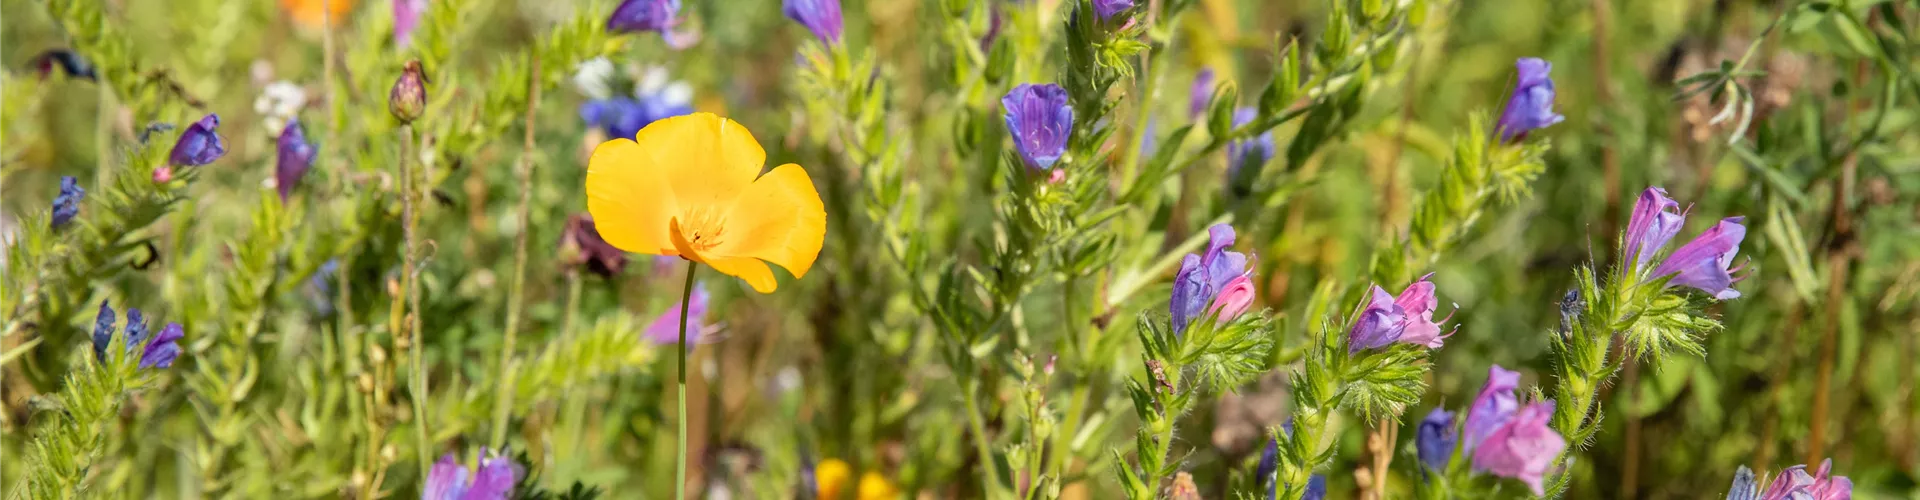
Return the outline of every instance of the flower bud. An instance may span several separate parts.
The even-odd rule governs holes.
[[[389,96],[389,112],[403,124],[410,124],[422,115],[426,99],[426,80],[418,60],[411,60],[406,63],[403,73],[393,86]]]

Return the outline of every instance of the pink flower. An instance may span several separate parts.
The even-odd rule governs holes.
[[[1831,460],[1824,460],[1815,474],[1808,475],[1805,465],[1797,465],[1784,470],[1758,498],[1764,500],[1851,500],[1852,482],[1844,476],[1830,476],[1831,468]]]
[[[1487,437],[1474,452],[1473,463],[1475,469],[1499,476],[1519,479],[1526,483],[1536,497],[1544,494],[1543,477],[1555,459],[1567,446],[1566,441],[1547,424],[1554,410],[1554,402],[1549,400],[1531,404],[1519,410],[1503,425]]]
[[[1222,324],[1229,322],[1248,311],[1255,300],[1256,292],[1249,276],[1241,275],[1226,283],[1224,287],[1218,292],[1208,313],[1216,315],[1218,322]]]
[[[1439,324],[1431,318],[1437,304],[1434,284],[1429,281],[1431,273],[1410,284],[1398,297],[1390,296],[1376,284],[1369,291],[1369,301],[1350,330],[1349,347],[1350,352],[1383,347],[1395,342],[1403,342],[1438,349],[1451,334],[1441,336]]]
[[[663,345],[677,343],[679,339],[679,323],[681,315],[682,304],[676,304],[666,310],[649,325],[646,331],[648,338],[655,343]],[[691,298],[691,308],[687,312],[687,346],[699,343],[700,334],[704,328],[704,319],[706,315],[710,296],[703,286],[695,288]]]

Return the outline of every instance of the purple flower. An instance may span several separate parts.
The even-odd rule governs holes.
[[[112,336],[116,329],[117,317],[115,312],[110,306],[108,300],[103,300],[96,316],[96,323],[92,335],[92,346],[97,359],[104,361],[106,357],[106,350],[110,344]]]
[[[1673,275],[1667,284],[1693,287],[1720,300],[1734,299],[1740,296],[1740,292],[1730,288],[1733,282],[1738,281],[1731,273],[1739,269],[1730,267],[1747,230],[1742,224],[1744,217],[1732,217],[1721,220],[1713,227],[1673,252],[1652,272],[1654,277]]]
[[[563,257],[569,266],[585,266],[589,271],[606,278],[611,278],[622,273],[627,261],[626,253],[608,243],[598,232],[591,215],[583,213],[570,216],[563,231],[561,244]]]
[[[178,341],[184,338],[183,327],[177,323],[169,323],[154,337],[144,341],[139,366],[143,369],[158,367],[163,368],[170,367],[173,362],[182,352],[182,348],[178,345]]]
[[[843,19],[841,6],[839,0],[784,0],[782,11],[786,17],[805,26],[825,45],[837,45],[841,42],[843,33]]]
[[[1001,101],[1006,112],[1005,123],[1016,144],[1018,151],[1029,167],[1041,171],[1049,170],[1065,151],[1073,123],[1073,113],[1066,91],[1056,84],[1021,84],[1005,95]]]
[[[1489,434],[1472,455],[1474,468],[1497,476],[1520,479],[1529,486],[1535,496],[1544,495],[1542,481],[1547,470],[1567,445],[1566,441],[1548,425],[1554,409],[1554,401],[1548,400],[1527,405],[1513,414],[1509,421]]]
[[[1441,408],[1434,408],[1419,424],[1416,437],[1416,448],[1418,457],[1423,464],[1435,471],[1442,471],[1446,469],[1458,439],[1453,412],[1446,411]]]
[[[1518,81],[1498,122],[1498,129],[1503,140],[1511,142],[1522,138],[1530,131],[1546,127],[1563,121],[1564,117],[1552,111],[1555,95],[1554,85],[1549,75],[1552,64],[1537,58],[1522,58],[1516,61]]]
[[[1439,349],[1449,335],[1440,335],[1440,325],[1431,318],[1437,306],[1434,285],[1429,281],[1430,273],[1411,284],[1396,298],[1377,285],[1370,287],[1368,301],[1349,332],[1349,353],[1383,347],[1395,342],[1401,342]]]
[[[1518,387],[1520,374],[1497,365],[1492,365],[1489,370],[1487,381],[1469,409],[1464,426],[1463,446],[1465,451],[1471,452],[1484,440],[1509,421],[1519,407],[1517,398],[1512,394]]]
[[[1757,500],[1759,493],[1755,475],[1752,470],[1742,465],[1737,468],[1733,481],[1725,500]]]
[[[57,229],[69,224],[73,218],[78,215],[80,201],[84,198],[86,191],[78,185],[76,176],[62,176],[59,193],[52,203],[51,216],[51,227]]]
[[[1685,221],[1685,212],[1678,210],[1679,204],[1667,196],[1666,190],[1658,187],[1649,187],[1639,196],[1629,221],[1624,248],[1626,261],[1633,262],[1633,269],[1637,274],[1677,233]]]
[[[304,137],[304,130],[297,118],[289,120],[278,139],[276,169],[276,188],[283,203],[311,167],[317,150]]]
[[[410,44],[412,32],[417,28],[421,16],[428,8],[428,0],[393,0],[393,33],[396,46],[404,48]]]
[[[1243,167],[1253,166],[1256,171],[1274,156],[1276,149],[1271,131],[1267,131],[1251,139],[1234,141],[1227,144],[1228,164],[1228,179],[1235,179]],[[1235,109],[1233,124],[1235,128],[1250,124],[1259,114],[1256,109],[1249,107]]]
[[[222,141],[216,130],[219,125],[219,117],[215,114],[209,114],[188,127],[179,137],[169,156],[169,165],[174,166],[200,166],[208,164],[223,156],[226,150]]]
[[[1133,7],[1134,3],[1133,0],[1093,0],[1093,8],[1098,18],[1103,22],[1109,21],[1113,16]]]
[[[648,338],[656,344],[665,345],[677,343],[679,339],[679,323],[682,312],[682,304],[677,303],[665,311],[650,324],[646,331]],[[696,287],[691,298],[691,306],[687,312],[687,339],[688,349],[692,345],[700,343],[700,335],[704,328],[704,318],[707,313],[710,297],[702,284]]]
[[[33,57],[28,64],[33,65],[42,80],[52,73],[55,68],[62,70],[67,76],[92,81],[96,80],[97,76],[93,65],[82,56],[75,52],[65,49],[50,49]]]
[[[1831,459],[1823,461],[1816,474],[1808,475],[1805,465],[1797,465],[1782,471],[1781,475],[1775,478],[1766,490],[1757,497],[1753,496],[1756,485],[1752,472],[1743,466],[1736,474],[1733,493],[1729,494],[1728,499],[1757,500],[1851,500],[1852,482],[1844,476],[1831,476]],[[1746,496],[1734,496],[1742,493]]]
[[[1205,312],[1208,304],[1237,279],[1248,277],[1247,265],[1248,259],[1245,254],[1228,250],[1237,238],[1232,227],[1223,223],[1209,227],[1209,243],[1205,252],[1199,255],[1189,254],[1183,258],[1182,267],[1176,275],[1170,303],[1171,325],[1176,334],[1183,333],[1188,324]],[[1238,302],[1251,303],[1251,297],[1240,298],[1237,291],[1232,308],[1242,312],[1247,308]],[[1246,285],[1246,294],[1252,294],[1250,280]],[[1223,316],[1222,321],[1233,319]]]
[[[688,47],[698,38],[693,35],[674,31],[680,23],[679,13],[681,5],[680,0],[623,0],[608,19],[606,27],[608,31],[618,33],[651,32],[659,33],[670,47],[678,49]]]
[[[1203,67],[1196,74],[1190,89],[1189,104],[1189,118],[1198,118],[1205,113],[1211,101],[1215,88],[1215,71],[1210,67]]]
[[[470,477],[469,470],[457,462],[452,454],[445,454],[430,470],[422,495],[422,500],[504,500],[508,497],[521,472],[517,464],[506,458],[498,456],[482,459],[478,472]]]
[[[610,137],[633,138],[645,126],[661,119],[690,114],[694,111],[689,93],[683,90],[684,85],[671,82],[663,69],[656,73],[650,73],[637,91],[634,98],[618,96],[590,101],[582,105],[580,112],[582,119],[592,126],[600,128]]]
[[[169,367],[182,351],[177,342],[184,337],[183,328],[177,323],[169,323],[156,336],[148,337],[148,325],[143,313],[138,308],[129,308],[126,317],[124,350],[128,355],[138,355],[138,367],[142,369]],[[116,315],[107,301],[102,301],[92,335],[92,346],[97,359],[104,362],[115,331]]]

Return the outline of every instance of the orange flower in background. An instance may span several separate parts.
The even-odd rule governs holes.
[[[324,13],[330,11],[331,25],[336,27],[346,24],[346,17],[355,4],[355,0],[279,0],[280,6],[291,15],[296,22],[304,26],[314,29],[319,29],[328,24],[328,20]]]
[[[822,500],[845,500],[844,494],[849,492],[849,486],[853,486],[854,500],[893,500],[899,498],[900,492],[884,475],[876,471],[869,471],[863,474],[856,485],[849,485],[852,481],[852,468],[846,462],[830,458],[822,461],[815,467],[816,497]]]
[[[766,153],[744,126],[710,113],[698,113],[656,121],[639,131],[634,139],[617,138],[599,145],[592,154],[586,179],[588,207],[602,236],[613,245],[628,252],[682,257],[744,280],[758,292],[771,293],[778,285],[767,263],[783,266],[797,278],[805,276],[820,252],[826,229],[824,206],[805,169],[788,163],[761,175]]]

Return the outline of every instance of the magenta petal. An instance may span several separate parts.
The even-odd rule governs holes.
[[[520,474],[519,466],[506,457],[497,456],[482,460],[471,487],[461,496],[461,500],[504,500],[508,498]]]
[[[1728,269],[1747,230],[1742,224],[1743,217],[1731,217],[1722,220],[1713,227],[1678,249],[1653,271],[1652,277],[1674,275],[1668,284],[1695,288],[1722,300],[1740,297],[1739,291],[1729,288],[1734,280]]]
[[[1543,479],[1547,470],[1560,453],[1566,449],[1567,442],[1548,425],[1554,408],[1554,402],[1550,400],[1528,405],[1515,413],[1511,419],[1488,436],[1473,454],[1474,468],[1499,476],[1519,479],[1526,483],[1536,497],[1544,494]]]
[[[452,454],[446,454],[431,467],[422,495],[422,500],[460,500],[469,488],[468,470],[457,462]]]
[[[1520,376],[1518,372],[1508,370],[1498,365],[1492,365],[1489,370],[1487,381],[1469,409],[1462,437],[1462,443],[1465,450],[1471,452],[1486,438],[1509,420],[1518,407],[1517,399],[1512,392],[1517,389]]]
[[[1218,322],[1222,324],[1229,322],[1243,314],[1250,309],[1255,299],[1256,292],[1249,276],[1239,276],[1225,284],[1216,294],[1210,312],[1216,315]]]
[[[656,344],[665,345],[677,343],[679,339],[679,329],[682,304],[676,304],[666,310],[649,325],[646,331],[648,338]],[[691,309],[687,311],[687,342],[689,346],[699,343],[699,336],[703,329],[710,296],[703,286],[698,286],[693,293]]]
[[[1633,262],[1635,271],[1645,267],[1661,248],[1666,246],[1683,225],[1686,215],[1679,211],[1677,202],[1668,197],[1664,189],[1657,187],[1649,187],[1639,197],[1631,216],[1623,247],[1628,261]]]

